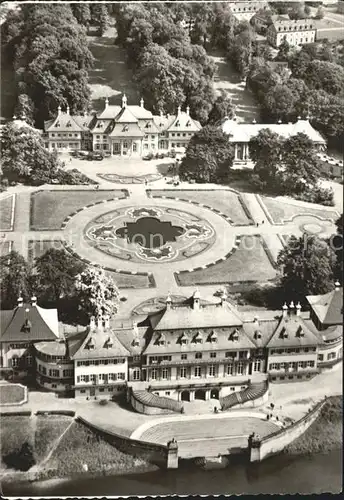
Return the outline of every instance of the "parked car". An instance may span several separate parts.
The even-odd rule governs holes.
[[[88,159],[89,153],[90,152],[84,151],[77,151],[76,153],[76,157],[79,159],[84,160]]]
[[[158,153],[157,156],[158,159],[162,159],[165,158],[165,153]]]
[[[145,157],[144,155],[143,160],[145,160],[149,161],[153,159],[154,158],[154,154],[150,152],[151,153],[148,153]]]
[[[90,152],[87,158],[88,160],[93,161],[102,161],[104,158],[103,154],[99,152]]]

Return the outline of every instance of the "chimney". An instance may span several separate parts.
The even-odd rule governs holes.
[[[109,330],[110,328],[110,316],[108,315],[107,314],[104,318],[104,322],[105,330]]]
[[[252,123],[255,124],[257,123],[255,119],[253,119]]]
[[[189,117],[190,113],[190,108],[188,105],[186,108],[186,113]]]
[[[285,302],[282,308],[283,317],[285,317],[283,318],[287,317],[288,311],[288,307],[286,303]]]
[[[122,101],[122,108],[125,108],[127,105],[127,98],[125,94],[123,94]]]
[[[193,309],[198,310],[200,306],[200,294],[199,290],[196,290],[193,295]]]
[[[103,330],[103,321],[102,316],[98,316],[97,319],[97,330]]]
[[[282,122],[282,120],[280,118],[278,121],[278,124],[281,124]]]
[[[167,309],[170,309],[171,308],[172,300],[170,295],[169,293],[166,299],[166,305]]]
[[[296,306],[296,316],[300,316],[301,310],[301,305],[299,301]]]
[[[61,106],[59,105],[57,109],[58,111],[58,116],[62,115],[61,114]]]
[[[254,323],[255,327],[259,327],[259,320],[258,316],[255,316],[254,319]]]
[[[69,115],[70,114],[70,110],[69,105],[67,105],[66,110],[66,114]]]
[[[225,291],[224,289],[221,295],[221,305],[224,306],[226,302],[227,296]]]
[[[291,301],[289,307],[290,311],[290,315],[293,314],[295,306],[293,301]]]
[[[105,110],[108,106],[109,104],[109,100],[106,96],[105,101],[105,108],[104,108]]]
[[[90,325],[89,323],[90,329],[90,331],[95,331],[96,327],[95,318],[94,316],[91,316],[90,321]]]
[[[164,111],[160,110],[160,116],[161,118],[165,115],[163,115],[163,112]]]
[[[335,283],[335,291],[339,291],[340,287],[340,282],[337,280]]]
[[[181,106],[178,106],[177,112],[177,116],[179,116],[181,113]]]
[[[31,299],[31,304],[33,307],[37,306],[37,298],[36,296],[32,296]]]
[[[17,306],[19,307],[23,307],[23,299],[20,295],[17,300]]]
[[[297,121],[300,121],[301,120],[301,116],[300,115],[297,117]]]
[[[145,99],[141,98],[140,103],[140,107],[143,108],[144,108],[144,100]]]

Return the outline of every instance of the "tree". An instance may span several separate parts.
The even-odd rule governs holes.
[[[71,4],[71,6],[73,13],[74,17],[77,19],[78,23],[88,27],[89,24],[91,20],[91,16],[90,5],[86,3],[79,2],[77,3]]]
[[[288,61],[288,59],[290,51],[290,45],[287,40],[286,36],[284,36],[282,41],[279,47],[279,50],[277,55],[275,59],[277,61]]]
[[[179,173],[182,180],[194,180],[201,183],[217,183],[227,178],[230,169],[233,163],[234,157],[233,146],[229,143],[228,136],[219,128],[211,125],[207,125],[193,136],[190,141],[180,167]]]
[[[316,17],[314,18],[319,20],[324,18],[325,14],[324,8],[321,6],[319,6],[317,12],[315,16]]]
[[[229,118],[229,119],[233,118],[234,114],[234,108],[232,100],[226,92],[222,92],[220,96],[216,99],[210,112],[208,120],[208,124],[213,125],[219,124],[224,118]]]
[[[61,298],[75,294],[74,284],[76,276],[84,271],[86,266],[83,262],[70,255],[63,249],[57,249],[51,248],[40,257],[35,260],[35,265],[37,276],[38,289],[40,296],[45,298],[46,300],[56,302]]]
[[[288,138],[284,142],[281,151],[281,163],[283,166],[283,185],[286,193],[301,193],[307,191],[317,185],[320,176],[319,163],[312,140],[306,135],[301,132],[296,135]]]
[[[26,125],[17,125],[16,122],[9,122],[3,127],[1,137],[1,144],[2,154],[1,163],[3,176],[10,181],[28,183],[50,181],[57,176],[59,169],[62,165],[58,159],[56,153],[52,153],[46,150],[41,137],[38,131]]]
[[[92,267],[87,267],[84,271],[76,276],[75,281],[76,294],[78,298],[80,309],[89,317],[94,316],[96,317],[108,315],[111,317],[117,314],[119,302],[119,292],[117,287],[112,278],[106,275],[103,269]]]
[[[30,267],[22,255],[15,251],[12,251],[8,254],[0,257],[0,280],[1,302],[2,308],[13,308],[17,303],[17,299],[21,296],[25,301],[29,301],[32,294],[32,284],[33,284]]]
[[[311,15],[311,9],[309,5],[305,5],[304,10],[304,12],[305,18],[309,18]]]
[[[316,236],[304,234],[301,238],[297,238],[293,235],[284,249],[280,252],[277,263],[281,267],[282,273],[281,283],[284,288],[287,300],[298,300],[303,301],[306,295],[324,294],[332,290],[334,286],[334,271],[336,263],[336,257],[335,253],[325,241]]]
[[[16,105],[14,111],[14,115],[19,118],[25,121],[27,124],[32,125],[34,124],[34,114],[35,110],[33,100],[26,94],[19,94]]]
[[[337,95],[342,93],[344,86],[344,68],[334,63],[326,61],[312,60],[308,66],[306,72],[303,76],[305,82],[311,90],[312,89],[323,90],[330,94]]]
[[[105,4],[95,2],[90,4],[91,23],[95,25],[99,26],[99,32],[100,36],[103,36],[109,25],[110,21],[108,11],[108,6]]]
[[[336,221],[337,233],[332,239],[332,243],[337,256],[336,271],[336,277],[343,282],[343,256],[344,258],[343,251],[343,212]]]
[[[280,165],[280,157],[283,144],[283,138],[274,132],[267,128],[259,131],[257,135],[250,140],[249,145],[250,157],[255,163],[254,172],[258,177],[263,187],[278,189],[279,187],[279,182],[277,176]]]

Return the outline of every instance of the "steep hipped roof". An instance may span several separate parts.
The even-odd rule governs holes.
[[[308,19],[295,20],[287,19],[281,19],[274,21],[270,28],[273,29],[277,32],[289,32],[315,30],[316,28],[315,23]]]
[[[6,311],[1,312],[1,342],[31,342],[47,340],[55,340],[58,336],[58,322],[57,309],[44,309],[38,306],[33,306],[30,304],[24,304],[20,307],[17,307],[8,314],[2,314]],[[5,323],[2,322],[4,317]]]
[[[233,143],[241,143],[239,142],[247,143],[259,133],[262,129],[268,129],[280,135],[285,138],[288,138],[296,135],[299,133],[303,133],[309,137],[313,142],[317,143],[326,144],[326,142],[318,131],[314,129],[308,120],[299,120],[295,123],[282,124],[267,124],[245,123],[237,123],[236,120],[226,120],[222,125],[223,132],[229,135],[229,141]]]
[[[268,342],[266,347],[270,348],[275,347],[288,347],[311,346],[316,346],[318,343],[318,338],[311,330],[303,319],[295,314],[293,314],[286,317],[282,317],[274,333]]]
[[[229,350],[251,349],[256,347],[254,343],[248,338],[244,327],[234,327],[212,328],[205,332],[200,329],[187,329],[180,331],[169,330],[162,333],[158,331],[154,331],[150,341],[144,352],[145,355],[173,353],[204,352]]]
[[[114,330],[114,332],[119,340],[123,345],[127,349],[131,355],[140,355],[143,351],[145,347],[146,343],[146,337],[147,327],[132,327],[130,328]]]
[[[173,122],[165,129],[170,132],[175,132],[186,131],[195,132],[201,129],[201,126],[199,122],[190,117],[188,113],[182,111],[177,114],[174,118]]]
[[[111,137],[143,137],[144,133],[140,128],[137,123],[115,123],[113,129],[109,135]]]
[[[120,107],[122,106],[114,105],[107,105],[101,113],[97,115],[97,118],[100,119],[105,119],[109,120],[110,119],[114,119],[120,112],[122,108]]]
[[[340,287],[324,295],[310,295],[306,297],[312,309],[318,318],[320,322],[324,325],[328,325],[343,324],[343,289],[344,288]]]
[[[80,119],[75,120],[73,116],[68,113],[64,112],[60,112],[54,119],[44,123],[44,128],[45,132],[81,132],[85,130],[85,127],[79,124],[77,120]]]
[[[94,331],[89,330],[85,338],[79,347],[71,357],[76,360],[85,359],[94,359],[118,357],[126,357],[130,355],[129,351],[126,349],[118,339],[115,333],[110,329],[98,329]],[[88,347],[93,344],[93,349]]]
[[[161,314],[161,317],[153,328],[159,331],[163,330],[176,329],[208,328],[238,326],[242,326],[242,321],[230,306],[227,303],[223,305],[219,304],[211,304],[194,308],[190,306],[186,306],[166,307]],[[158,314],[154,314],[152,319],[154,323],[158,315]]]
[[[137,116],[136,118],[128,107],[123,107],[120,112],[115,118],[115,122],[120,123],[137,123],[138,121]]]
[[[158,130],[161,132],[165,131],[171,126],[175,119],[175,115],[167,115],[169,116],[163,115],[154,115],[153,118],[155,124]]]
[[[35,344],[36,350],[44,354],[55,356],[67,357],[72,357],[79,348],[85,339],[88,332],[85,329],[84,331],[73,334],[52,342],[40,342]]]

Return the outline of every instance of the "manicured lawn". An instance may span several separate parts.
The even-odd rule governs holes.
[[[11,404],[19,403],[24,400],[25,395],[25,391],[24,388],[19,385],[15,384],[9,384],[5,383],[7,384],[0,384],[0,405],[2,404],[13,403]]]
[[[201,204],[207,205],[215,209],[220,211],[229,217],[236,224],[248,225],[250,223],[250,219],[246,214],[241,204],[239,197],[236,193],[226,190],[199,190],[201,191],[193,190],[151,190],[151,196],[168,196],[182,199],[195,201]]]
[[[46,466],[54,468],[59,476],[64,476],[83,471],[83,464],[87,464],[89,472],[96,472],[99,474],[101,471],[110,467],[118,471],[126,471],[141,466],[148,465],[145,461],[139,458],[124,453],[100,438],[96,434],[78,422],[74,422],[70,428],[63,437]]]
[[[261,196],[261,198],[266,207],[274,222],[275,223],[281,223],[285,220],[290,220],[293,216],[309,214],[318,216],[322,218],[332,219],[334,221],[338,219],[338,216],[336,212],[332,210],[312,208],[313,207],[304,207],[296,205],[290,204],[277,200],[273,198]]]
[[[28,256],[31,263],[37,258],[43,255],[48,249],[53,248],[57,250],[64,248],[63,244],[61,240],[29,240],[28,245]]]
[[[183,286],[230,283],[250,281],[266,282],[265,281],[276,278],[276,272],[269,259],[258,236],[246,236],[241,239],[239,247],[229,258],[205,269],[198,270],[188,273],[182,273],[178,275],[177,281]]]
[[[71,423],[71,417],[56,415],[39,415],[37,418],[35,437],[35,456],[36,462],[39,462],[45,458],[50,451],[56,440],[58,439]]]
[[[149,280],[148,275],[133,275],[118,273],[110,271],[106,271],[107,274],[111,276],[116,283],[119,288],[149,288]]]
[[[11,195],[0,200],[0,231],[7,231],[12,230],[11,224],[12,220],[12,208],[14,199],[15,198]]]
[[[30,425],[30,418],[22,416],[2,416],[1,419],[0,431],[1,451],[1,457],[4,457],[10,453],[20,450],[22,446],[25,442],[32,444],[33,440],[32,429]]]
[[[116,198],[125,198],[125,193],[121,190],[105,190],[101,191],[79,190],[59,191],[39,191],[31,195],[31,211],[30,224],[31,230],[49,230],[60,229],[65,218],[77,210],[81,209],[87,205],[98,201]]]

